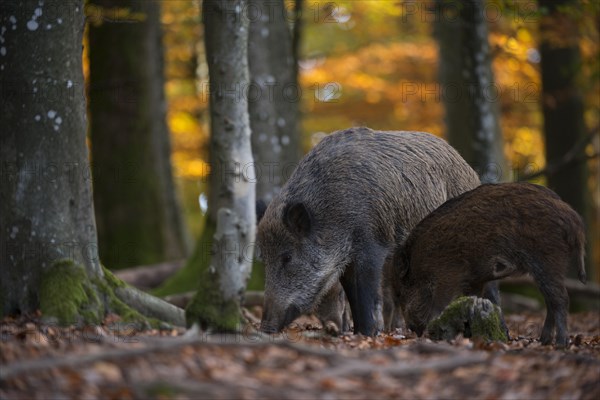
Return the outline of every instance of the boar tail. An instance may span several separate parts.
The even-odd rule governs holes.
[[[580,215],[567,205],[563,203],[567,212],[564,213],[565,217],[563,221],[565,228],[564,235],[571,253],[571,267],[577,270],[579,280],[585,284],[587,280],[587,277],[585,269],[585,246],[586,242],[585,225]]]
[[[587,277],[585,267],[585,260],[584,262],[585,254],[585,234],[581,230],[577,237],[577,242],[575,248],[579,251],[574,251],[573,256],[573,265],[577,267],[578,276],[580,281],[585,284],[587,280]]]
[[[579,257],[577,257],[578,273],[579,280],[584,284],[586,283],[587,279],[586,270],[585,272],[584,253],[584,249],[581,249],[583,250],[579,252]]]

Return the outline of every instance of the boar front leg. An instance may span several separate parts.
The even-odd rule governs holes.
[[[345,271],[340,279],[347,297],[350,304],[354,326],[354,333],[360,333],[364,335],[371,336],[377,334],[378,326],[377,322],[380,318],[376,314],[381,312],[381,273],[385,256],[385,252],[378,249],[375,251],[364,251],[359,255],[347,266]]]

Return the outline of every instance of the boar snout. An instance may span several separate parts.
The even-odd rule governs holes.
[[[277,333],[282,331],[284,327],[301,315],[300,309],[296,306],[292,304],[285,308],[264,306],[260,330],[266,333]]]

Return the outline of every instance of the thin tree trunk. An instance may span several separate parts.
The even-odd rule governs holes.
[[[294,75],[296,80],[296,84],[299,84],[299,63],[301,56],[302,31],[304,24],[303,20],[304,0],[295,0],[294,5],[294,23],[292,33],[292,44],[294,59],[295,59],[294,66]]]
[[[252,146],[257,176],[256,194],[257,198],[268,202],[277,194],[299,160],[298,112],[300,97],[292,35],[288,26],[285,6],[283,0],[249,0],[249,10],[258,10],[257,14],[251,19],[248,52],[248,61],[251,81],[248,96],[249,111],[252,134]]]
[[[213,164],[211,164],[209,215],[216,216],[216,228],[212,243],[212,256],[209,264],[201,273],[199,290],[185,312],[188,325],[199,323],[202,328],[210,328],[221,331],[233,331],[238,329],[241,318],[240,304],[251,269],[255,224],[255,182],[250,137],[250,126],[248,114],[248,103],[243,91],[235,89],[247,87],[249,82],[247,55],[249,22],[245,13],[247,0],[204,0],[202,10],[205,27],[205,40],[210,82],[211,148]]]
[[[94,191],[101,258],[109,268],[121,268],[183,258],[187,252],[187,238],[177,202],[170,161],[170,144],[166,116],[160,19],[160,3],[155,1],[131,0],[90,0],[89,7],[91,13],[89,34],[90,78],[90,110]]]
[[[577,81],[581,66],[581,56],[579,48],[579,32],[577,23],[568,11],[580,8],[579,2],[571,0],[539,0],[541,14],[540,29],[541,76],[542,80],[542,106],[544,118],[544,127],[546,162],[550,164],[562,159],[568,151],[585,139],[586,133],[584,118],[583,97]],[[568,203],[588,222],[590,214],[588,194],[588,166],[586,162],[575,162],[548,176],[548,185],[564,200]],[[591,247],[588,242],[587,270],[591,273]],[[589,225],[588,223],[588,237],[592,237]]]
[[[257,11],[250,22],[248,53],[248,61],[251,82],[248,97],[250,122],[252,133],[252,146],[257,178],[256,191],[256,198],[268,204],[277,194],[295,167],[300,157],[299,120],[300,88],[298,84],[297,53],[300,37],[301,0],[296,0],[293,31],[288,26],[289,16],[282,0],[249,0],[249,10]],[[255,260],[249,287],[255,289],[264,289],[264,266],[260,261]]]
[[[499,124],[498,98],[494,89],[490,50],[488,42],[488,29],[484,10],[485,2],[478,0],[459,0],[451,2],[437,0],[436,4],[438,17],[435,25],[440,55],[440,79],[442,86],[442,94],[446,113],[447,139],[479,174],[482,182],[495,182],[504,180],[509,177],[503,152],[503,141]]]

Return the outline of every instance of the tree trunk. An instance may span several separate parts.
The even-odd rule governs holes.
[[[479,174],[482,182],[496,182],[504,180],[509,177],[503,152],[503,141],[499,125],[497,93],[494,86],[490,50],[488,42],[488,28],[485,18],[484,1],[476,0],[459,0],[451,2],[437,0],[436,36],[439,44],[441,94],[445,105],[447,130],[446,135],[449,142]]]
[[[577,24],[569,12],[580,7],[579,2],[571,0],[539,0],[540,11],[543,17],[540,22],[540,40],[542,91],[542,104],[544,124],[546,163],[550,165],[564,158],[567,153],[585,139],[586,135],[582,94],[577,82],[581,65],[581,57],[579,47],[579,32]],[[548,185],[564,200],[569,203],[587,222],[590,215],[588,194],[588,165],[584,162],[576,162],[548,175]],[[591,247],[588,242],[587,272],[591,272]],[[588,223],[588,237],[592,238]]]
[[[249,115],[252,134],[252,148],[257,178],[256,189],[256,198],[268,203],[276,196],[300,159],[299,120],[300,88],[298,84],[296,51],[299,44],[301,8],[301,0],[296,0],[295,19],[293,34],[288,25],[288,16],[283,0],[249,0],[249,10],[255,10],[257,15],[251,15],[248,51],[248,58],[250,77],[250,89],[248,95]],[[255,259],[248,288],[262,290],[264,286],[264,265]]]
[[[248,61],[251,81],[248,96],[249,111],[252,134],[252,147],[257,175],[256,198],[269,202],[279,191],[287,178],[294,169],[300,157],[298,127],[298,111],[300,96],[295,66],[296,62],[291,33],[287,23],[286,10],[283,1],[261,0],[249,0],[249,10],[258,10],[257,15],[251,15],[248,54]]]
[[[28,0],[23,2],[0,2],[2,34],[2,56],[0,60],[4,86],[0,119],[3,132],[0,138],[0,152],[2,164],[2,176],[0,208],[0,226],[2,251],[1,286],[0,299],[3,305],[3,313],[28,313],[40,308],[40,290],[44,284],[44,279],[61,260],[67,260],[81,267],[85,277],[103,277],[98,258],[96,230],[94,218],[86,139],[86,125],[81,56],[83,24],[83,3],[75,1],[52,9],[52,20],[45,16],[46,9],[36,0]],[[98,302],[89,306],[97,314],[101,310]]]
[[[0,294],[1,314],[31,313],[40,309],[44,317],[63,324],[100,322],[107,311],[119,314],[126,320],[148,323],[148,319],[129,307],[128,303],[147,315],[158,316],[174,323],[182,323],[180,310],[157,299],[151,299],[124,284],[102,268],[99,262],[86,137],[86,118],[82,68],[83,1],[44,3],[35,0],[18,2],[0,2],[0,26],[7,27],[1,30],[0,62],[3,92],[0,125],[4,128],[0,140],[1,183],[0,188]]]
[[[304,24],[303,20],[304,0],[295,0],[294,5],[294,23],[292,33],[292,46],[294,59],[294,76],[297,84],[299,85],[299,63],[301,56],[302,32]],[[298,127],[299,131],[300,129],[299,125]]]
[[[111,268],[121,268],[183,258],[187,252],[187,238],[179,210],[170,162],[170,143],[166,117],[160,19],[160,3],[155,1],[129,0],[92,0],[89,4],[90,16],[89,42],[90,74],[90,109],[94,192],[101,259]]]
[[[250,138],[250,126],[248,114],[248,103],[243,91],[235,89],[248,87],[249,79],[247,55],[249,22],[246,14],[247,0],[204,0],[202,9],[205,28],[205,41],[210,83],[211,143],[211,155],[213,162],[211,166],[208,225],[215,221],[216,229],[212,241],[212,256],[209,265],[202,270],[198,292],[186,310],[187,325],[198,323],[204,329],[210,328],[220,331],[238,331],[241,318],[240,305],[251,268],[255,226],[255,180]]]

